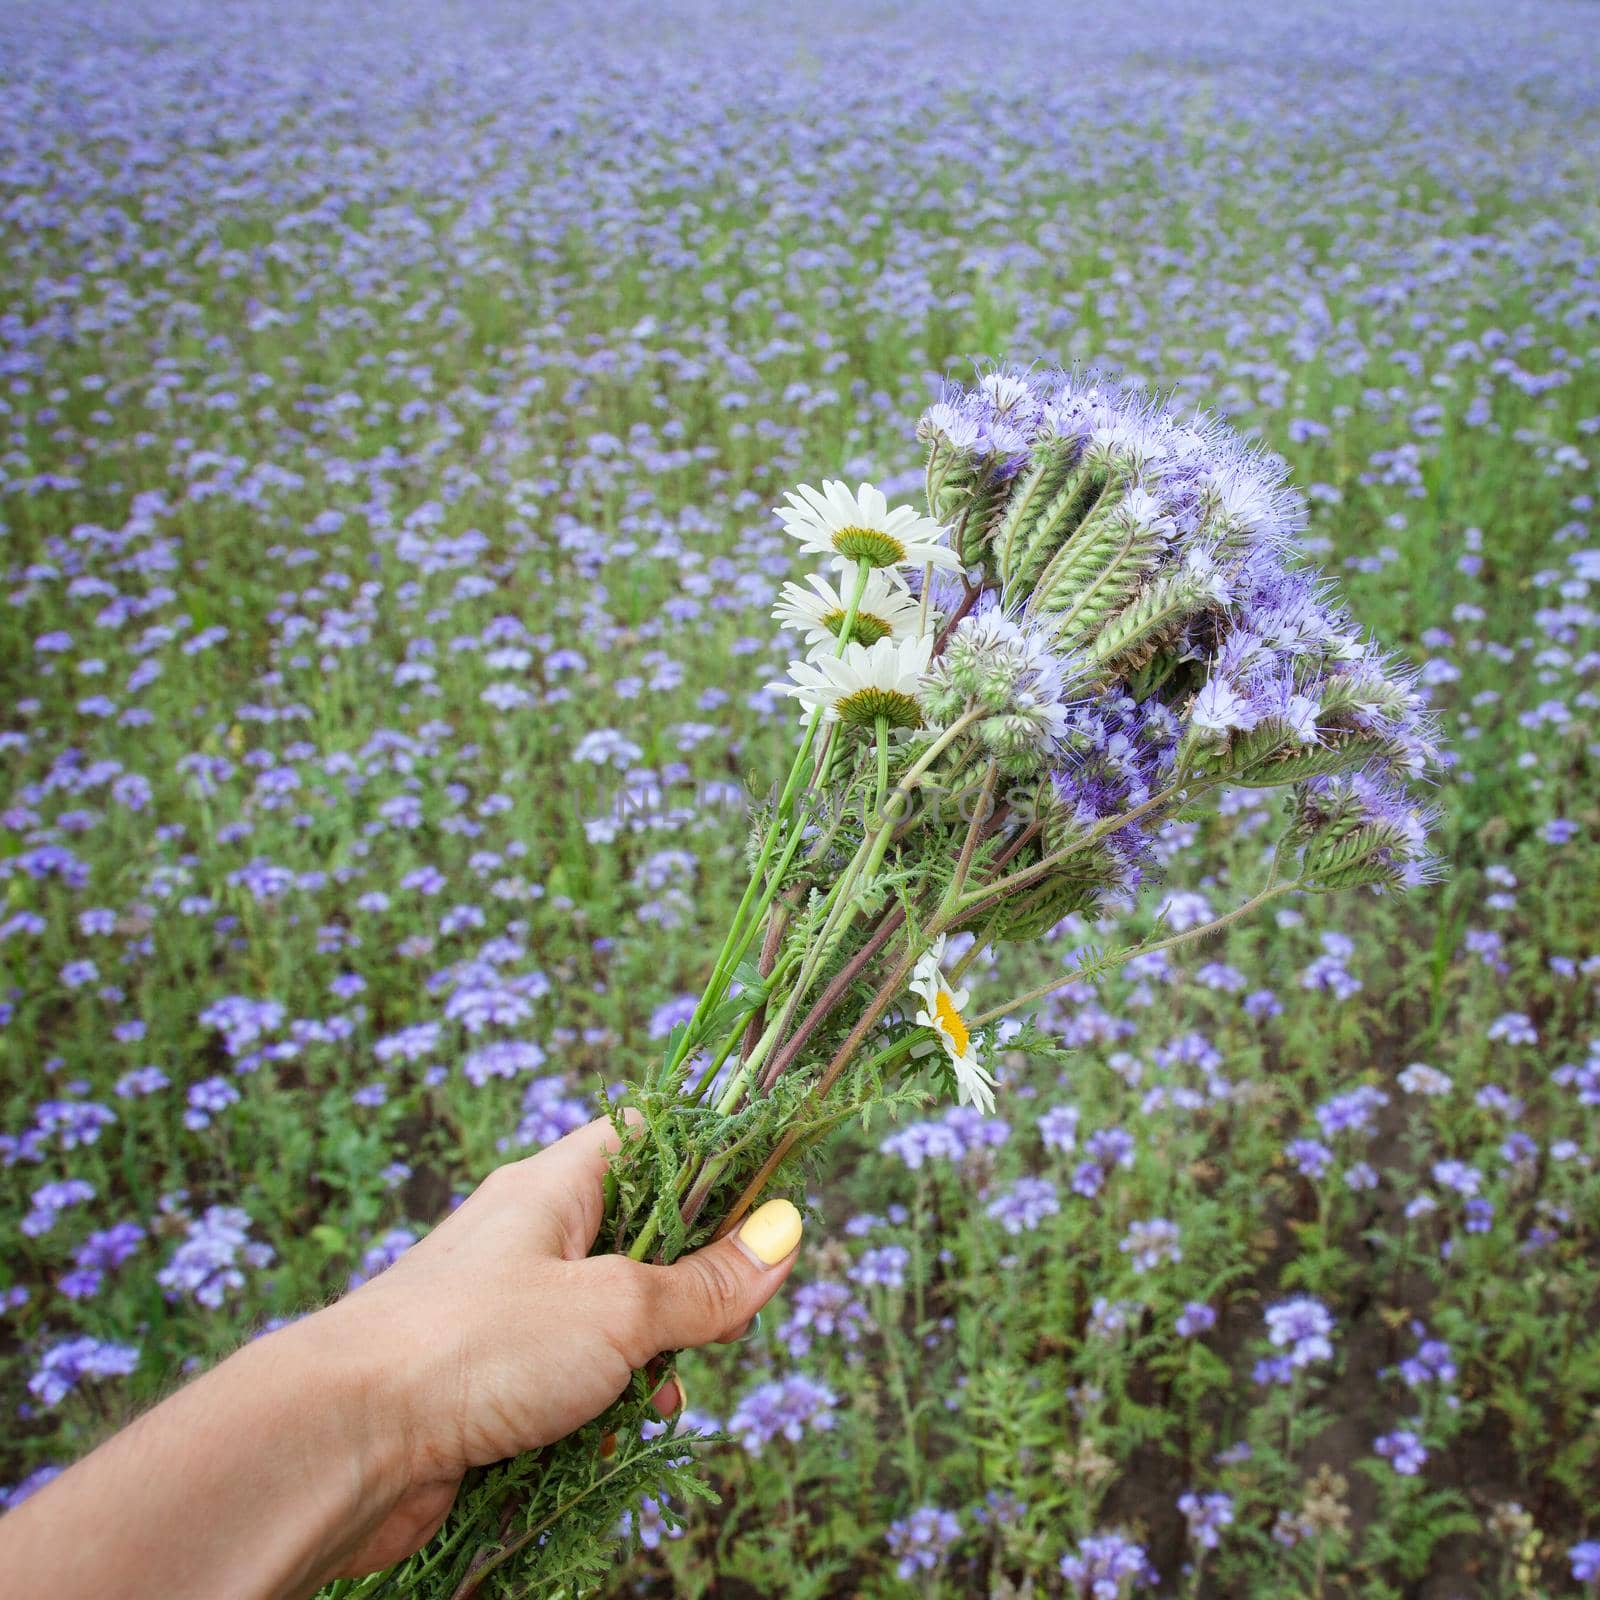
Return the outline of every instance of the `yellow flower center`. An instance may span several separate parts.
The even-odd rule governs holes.
[[[915,728],[921,725],[921,712],[915,697],[896,690],[868,685],[843,696],[835,703],[834,712],[841,722],[852,727],[873,728],[880,717],[892,728]]]
[[[954,1005],[948,992],[941,990],[935,999],[935,1013],[939,1022],[948,1035],[957,1055],[965,1055],[970,1042],[970,1032],[958,1009]]]
[[[851,640],[868,646],[892,634],[893,628],[890,622],[864,610],[859,610],[852,624]],[[847,614],[845,608],[836,608],[824,614],[820,619],[823,626],[836,636],[840,633]]]
[[[896,566],[906,558],[906,547],[903,542],[883,530],[854,526],[848,526],[836,531],[832,537],[833,549],[851,561],[865,560],[875,568]]]

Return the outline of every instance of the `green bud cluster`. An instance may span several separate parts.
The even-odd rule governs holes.
[[[1036,772],[1040,764],[1042,744],[1048,736],[1048,729],[1040,715],[1018,709],[986,717],[975,725],[974,734],[980,745],[996,762],[1002,775],[1008,777],[1026,777]]]

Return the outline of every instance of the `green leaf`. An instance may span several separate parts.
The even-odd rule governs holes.
[[[331,1257],[349,1252],[349,1242],[343,1230],[332,1223],[320,1223],[309,1229],[309,1236],[326,1257]]]

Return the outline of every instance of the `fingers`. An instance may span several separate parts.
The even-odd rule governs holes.
[[[533,1157],[506,1166],[494,1175],[505,1183],[514,1183],[530,1208],[530,1220],[541,1211],[549,1231],[548,1245],[569,1260],[581,1259],[588,1253],[599,1231],[604,1211],[604,1185],[610,1158],[620,1146],[617,1132],[609,1118],[602,1117],[568,1134]],[[624,1111],[624,1120],[630,1128],[637,1127],[643,1118],[631,1107]]]
[[[639,1340],[648,1347],[647,1354],[736,1338],[777,1290],[793,1267],[802,1231],[801,1215],[791,1202],[782,1199],[770,1201],[753,1213],[736,1235],[713,1244],[666,1267],[642,1267],[641,1296],[645,1325],[637,1330]]]
[[[666,1420],[685,1406],[686,1402],[680,1381],[674,1376],[667,1379],[652,1397],[651,1402],[658,1415]]]

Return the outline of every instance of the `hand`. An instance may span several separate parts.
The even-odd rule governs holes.
[[[735,1235],[664,1268],[613,1255],[587,1256],[601,1225],[607,1158],[618,1146],[614,1127],[602,1118],[534,1156],[494,1171],[450,1217],[370,1283],[311,1320],[344,1348],[366,1350],[373,1384],[367,1413],[383,1466],[372,1474],[356,1543],[331,1576],[357,1575],[391,1564],[423,1545],[443,1521],[464,1472],[552,1442],[593,1418],[622,1393],[632,1372],[660,1353],[738,1337],[793,1267],[801,1230],[799,1214],[787,1200],[768,1202]],[[664,1416],[682,1404],[674,1379],[667,1379],[655,1399]]]
[[[217,1595],[284,1600],[309,1594],[331,1578],[386,1567],[425,1543],[446,1515],[464,1471],[549,1443],[600,1413],[656,1354],[737,1335],[789,1274],[800,1237],[800,1215],[788,1201],[772,1201],[748,1218],[738,1234],[665,1268],[587,1254],[602,1221],[604,1181],[615,1132],[604,1119],[491,1176],[449,1219],[375,1280],[333,1306],[250,1343],[155,1407],[0,1520],[0,1567],[9,1593],[81,1600],[113,1593],[128,1600],[206,1600]],[[673,1379],[655,1397],[664,1414],[682,1403]]]

